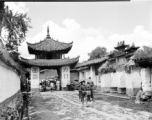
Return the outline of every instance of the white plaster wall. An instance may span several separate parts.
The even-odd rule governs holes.
[[[129,73],[125,73],[126,87],[126,94],[129,95],[130,94],[130,90],[133,90],[133,84],[132,73],[128,74]]]
[[[108,74],[102,74],[101,73],[100,78],[101,84],[100,82],[101,86],[102,87],[111,87],[111,78],[110,73]]]
[[[95,74],[95,70],[94,66],[91,66],[90,69],[90,76],[92,80],[93,81],[95,86],[97,86],[97,80],[98,78]]]
[[[61,69],[61,85],[62,87],[66,87],[68,83],[69,85],[70,83],[70,67],[68,66],[62,66]]]
[[[34,88],[39,88],[40,79],[39,78],[39,73],[40,69],[37,67],[32,67],[31,70],[31,90],[32,88],[36,89]]]
[[[100,83],[101,85],[100,76],[101,75],[96,75],[96,84],[97,82],[96,86],[101,86]]]
[[[79,81],[82,81],[83,79],[83,74],[80,70],[79,72]]]
[[[0,103],[6,99],[10,97],[20,90],[20,76],[18,76],[18,74],[11,69],[11,68],[0,61]]]
[[[90,75],[90,70],[86,70],[85,73],[86,74],[85,79],[89,79]]]
[[[140,72],[142,81],[142,85],[143,91],[152,91],[151,85],[150,80],[151,82],[151,72],[150,68],[145,68],[140,70],[142,71]]]
[[[132,70],[131,74],[131,78],[133,82],[133,88],[140,88],[141,86],[142,78],[141,80],[140,71],[138,70]]]
[[[117,87],[118,85],[117,74],[115,73],[110,73],[111,75],[111,87]]]
[[[126,84],[126,88],[133,88],[133,82],[132,75],[133,77],[132,73],[128,74],[128,73],[125,74]]]
[[[126,86],[125,73],[125,71],[117,72],[119,71],[116,72],[117,76],[116,74],[118,82],[118,87],[121,88],[125,88]]]

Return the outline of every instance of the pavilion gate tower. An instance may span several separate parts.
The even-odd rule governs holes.
[[[73,58],[72,59],[66,58],[63,56],[66,54],[71,50],[73,43],[74,42],[68,43],[59,42],[58,40],[54,40],[54,39],[50,37],[49,32],[49,27],[47,27],[47,35],[45,39],[44,40],[37,43],[28,43],[27,41],[28,50],[30,54],[34,54],[35,55],[35,59],[29,59],[21,58],[21,61],[26,68],[30,68],[31,82],[31,89],[37,89],[39,88],[40,76],[40,71],[47,69],[53,69],[57,70],[58,78],[60,81],[61,89],[65,88],[67,84],[70,84],[70,69],[76,65],[79,60],[79,57]]]

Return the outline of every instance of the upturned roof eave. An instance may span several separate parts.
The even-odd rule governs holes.
[[[62,53],[67,54],[72,48],[72,46],[69,47],[61,50],[50,50],[52,51],[44,50],[37,50],[32,48],[28,46],[28,50],[30,54],[35,54],[36,51],[37,52],[49,52],[47,53],[51,52],[49,53],[54,52],[58,52],[62,51]],[[34,51],[35,51],[35,52],[34,52]]]
[[[118,49],[122,47],[125,48],[130,45],[119,45],[121,46],[117,46],[113,48]]]
[[[79,57],[71,59],[52,59],[54,60],[50,59],[52,60],[38,59],[40,60],[32,59],[31,60],[29,59],[21,58],[20,61],[24,64],[30,66],[35,66],[39,67],[37,66],[42,67],[59,67],[67,65],[71,65],[75,64],[79,61]]]
[[[103,58],[96,59],[93,60],[84,62],[85,63],[80,63],[80,64],[76,66],[76,68],[83,67],[90,66],[101,63],[107,60],[109,58],[107,57]],[[94,62],[95,60],[99,60],[99,61]],[[100,59],[101,59],[103,60],[100,61]]]
[[[126,52],[131,50],[132,49],[136,50],[140,48],[141,47],[131,47],[129,48],[125,49],[127,50],[123,50]]]

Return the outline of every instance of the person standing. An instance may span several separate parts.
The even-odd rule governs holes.
[[[57,91],[61,90],[60,89],[60,81],[58,79],[56,83],[57,87]]]
[[[81,87],[80,85],[81,96],[82,108],[84,105],[84,99],[86,95],[86,90],[85,81],[83,81]]]
[[[80,81],[78,86],[79,94],[79,99],[81,102],[81,92],[80,88],[82,84],[82,80],[81,83]]]
[[[94,90],[93,92],[94,88],[94,84],[93,81],[91,81],[91,78],[90,76],[89,78],[91,82],[91,84],[90,85],[91,97],[94,102]]]
[[[52,81],[50,84],[51,90],[52,93],[54,87],[54,83]]]
[[[88,81],[86,85],[87,97],[87,102],[90,101],[91,93],[91,87],[89,82]]]

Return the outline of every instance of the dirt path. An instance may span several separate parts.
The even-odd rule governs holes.
[[[45,105],[46,102],[50,101],[51,97],[49,100],[49,98],[47,99],[43,99],[42,95],[39,93],[35,93],[37,94],[34,94],[32,102],[30,107],[29,114],[30,118],[31,116],[31,120],[60,120],[58,116],[49,109],[50,106]]]
[[[113,105],[112,105],[107,102],[99,101],[95,101],[95,103],[91,104],[90,107],[86,107],[82,108],[81,103],[78,99],[78,96],[76,92],[73,92],[62,91],[58,92],[45,92],[37,94],[35,94],[34,99],[32,102],[32,104],[31,108],[33,108],[33,110],[31,109],[30,115],[32,118],[32,120],[150,120],[149,118],[152,114],[147,112],[138,112],[136,113],[134,112],[130,109],[126,109]]]

